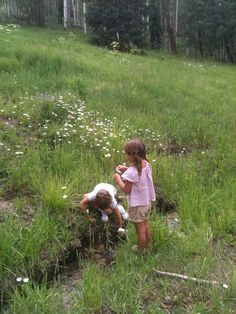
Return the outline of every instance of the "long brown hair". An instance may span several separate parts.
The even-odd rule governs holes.
[[[127,154],[132,156],[134,161],[134,165],[137,169],[139,174],[141,174],[142,168],[142,160],[144,159],[148,161],[147,157],[146,156],[146,151],[145,146],[140,140],[136,139],[132,140],[129,140],[124,146],[124,150]]]

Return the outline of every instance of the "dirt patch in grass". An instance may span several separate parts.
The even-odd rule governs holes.
[[[32,206],[25,199],[24,201],[16,199],[7,199],[3,200],[4,199],[0,200],[0,224],[5,222],[7,218],[12,217],[17,221],[21,218],[27,224],[28,224],[32,223],[33,215],[34,212]]]
[[[0,117],[0,126],[4,128],[5,127],[7,129],[14,128],[19,124],[18,120],[5,117],[1,116]]]
[[[18,207],[15,205],[17,202],[17,200],[13,201],[4,200],[0,200],[0,224],[5,222],[8,219],[6,218],[12,217],[16,220],[18,221],[19,219],[23,217],[23,219],[26,224],[30,224],[32,223],[33,215],[33,210],[30,204],[29,204],[25,202],[21,204],[20,208],[16,208]]]
[[[159,146],[157,146],[156,150],[158,154],[162,154],[164,153],[168,155],[183,155],[185,156],[192,152],[190,146],[181,144],[170,144],[162,145],[164,144],[159,144]]]
[[[162,154],[166,155],[181,156],[187,157],[193,150],[202,151],[208,150],[209,146],[207,143],[199,143],[195,145],[179,144],[163,144],[161,143],[157,145],[154,145],[155,151],[156,151],[158,155]],[[153,149],[153,148],[154,147],[150,148]]]

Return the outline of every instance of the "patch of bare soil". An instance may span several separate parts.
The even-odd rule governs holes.
[[[0,124],[1,126],[6,128],[7,129],[14,128],[18,125],[18,121],[14,119],[4,117],[0,116]]]
[[[170,155],[183,155],[185,156],[191,153],[191,149],[190,146],[181,144],[166,144],[164,145],[162,144],[157,147],[157,153],[159,154],[164,153]]]
[[[11,201],[5,200],[0,200],[0,224],[5,223],[6,219],[10,216],[17,220],[19,220],[23,215],[23,219],[26,224],[30,224],[32,223],[33,215],[33,211],[32,207],[28,204],[26,202],[20,210],[17,208],[12,200]]]
[[[167,226],[170,228],[177,229],[179,226],[179,222],[180,224],[179,218],[177,212],[170,212],[172,213],[168,213],[166,216],[166,218]]]
[[[18,219],[19,217],[17,213],[17,211],[13,204],[7,201],[2,201],[1,199],[0,204],[0,223],[6,222],[5,221],[5,220],[8,216],[12,216]]]
[[[195,145],[179,144],[163,144],[161,143],[157,145],[154,145],[156,151],[158,155],[162,154],[178,156],[182,156],[187,157],[194,149],[197,150],[207,150],[209,147],[207,143],[199,143]],[[153,150],[153,145],[152,148]]]
[[[77,261],[72,261],[66,265],[67,266],[63,269],[63,273],[60,278],[61,285],[61,289],[63,300],[64,305],[66,310],[69,310],[71,305],[71,299],[75,296],[81,294],[78,288],[78,284],[81,279],[82,275],[82,270],[81,270]],[[91,260],[102,267],[108,267],[115,262],[115,250],[111,247],[107,249],[104,244],[97,244],[94,248],[84,247],[82,248],[81,255],[82,259]]]
[[[161,302],[160,307],[161,308],[167,311],[167,313],[174,313],[175,308],[181,308],[183,312],[188,312],[189,307],[196,301],[196,295],[186,286],[188,285],[182,285],[179,283],[173,281],[173,282],[170,283],[170,287],[168,295],[166,295],[162,298]]]

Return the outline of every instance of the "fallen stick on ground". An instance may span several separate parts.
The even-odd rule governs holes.
[[[227,289],[229,288],[227,284],[223,284],[217,281],[201,279],[193,277],[191,277],[184,275],[173,273],[161,271],[154,269],[155,272],[160,275],[165,276],[177,278],[183,279],[184,280],[193,281],[197,283],[201,283],[205,284],[216,285],[222,286],[223,288]]]

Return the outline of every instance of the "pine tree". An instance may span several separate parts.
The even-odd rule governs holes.
[[[160,4],[160,0],[150,0],[148,8],[149,22],[150,44],[152,48],[161,48],[163,40],[162,41],[163,36],[163,32],[161,20]]]
[[[146,1],[140,0],[93,0],[89,2],[88,8],[87,21],[95,36],[95,39],[99,44],[109,46],[113,42],[119,42],[120,49],[124,51],[128,50],[134,46],[144,47],[146,43],[147,29],[146,21],[145,17],[147,13]]]
[[[224,48],[225,54],[225,59],[230,60],[228,61],[235,62],[236,60],[236,4],[235,0],[223,0],[221,1],[217,0],[217,4],[218,24],[216,30],[217,42],[220,50],[221,52],[223,47]]]
[[[183,5],[184,17],[183,22],[185,26],[186,46],[194,50],[196,54],[202,57],[212,57],[223,61],[227,60],[234,62],[236,58],[235,48],[236,34],[236,4],[235,0],[184,0],[184,7]]]

